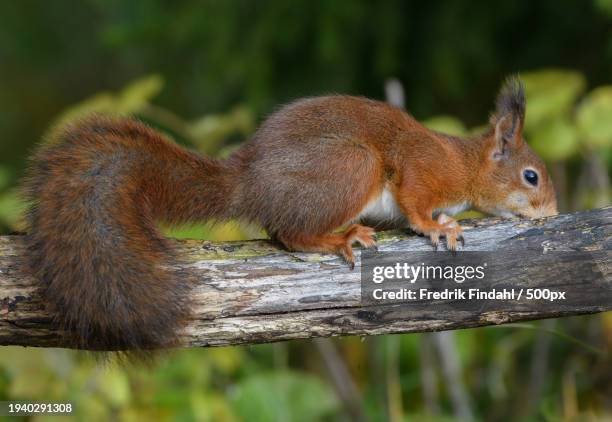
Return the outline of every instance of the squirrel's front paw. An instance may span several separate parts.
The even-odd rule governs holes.
[[[462,228],[456,220],[444,214],[440,214],[437,219],[438,226],[439,227],[429,232],[429,236],[433,245],[435,250],[437,250],[441,236],[446,238],[446,248],[452,252],[456,252],[459,240],[464,246],[464,237]]]

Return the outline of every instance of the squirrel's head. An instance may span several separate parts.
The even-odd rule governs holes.
[[[518,77],[509,77],[497,97],[496,110],[490,120],[491,128],[484,137],[481,160],[482,164],[476,184],[476,207],[485,212],[505,217],[520,216],[534,218],[557,214],[556,194],[551,179],[543,162],[526,143],[522,135],[526,110],[524,86]]]

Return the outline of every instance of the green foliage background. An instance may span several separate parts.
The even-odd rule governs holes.
[[[254,131],[259,121],[279,105],[299,96],[338,92],[384,99],[384,81],[394,76],[404,85],[408,109],[431,128],[467,135],[482,128],[492,107],[493,98],[505,74],[519,71],[527,84],[528,107],[525,137],[547,162],[559,192],[562,212],[610,204],[609,172],[612,167],[612,1],[576,1],[500,2],[440,0],[435,2],[398,1],[130,1],[40,1],[0,2],[0,235],[24,229],[17,187],[29,151],[59,123],[92,111],[133,114],[173,136],[179,142],[207,154],[225,156]],[[351,414],[337,395],[314,344],[306,340],[271,345],[178,351],[163,357],[153,368],[100,365],[87,354],[63,350],[0,348],[0,399],[73,400],[79,420],[312,420],[352,420]],[[469,397],[476,420],[598,420],[612,417],[612,320],[611,313],[521,326],[458,331],[453,334],[452,351],[460,360],[460,380]],[[457,417],[448,379],[440,369],[440,361],[427,334],[343,340],[334,341],[356,384],[367,416],[374,420],[452,420]],[[171,236],[227,240],[262,236],[256,228],[227,224],[165,229]],[[423,388],[422,377],[428,369],[434,372],[434,402]],[[423,359],[430,354],[434,365]]]

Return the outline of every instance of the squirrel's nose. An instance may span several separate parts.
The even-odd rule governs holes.
[[[546,217],[553,216],[558,214],[558,210],[557,209],[556,204],[554,205],[544,206],[540,208],[540,216],[542,217]]]

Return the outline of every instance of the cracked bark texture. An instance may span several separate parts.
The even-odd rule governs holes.
[[[540,309],[473,312],[463,309],[441,308],[427,303],[362,306],[359,267],[360,251],[356,247],[357,267],[352,272],[340,258],[330,255],[288,252],[280,249],[272,241],[264,240],[232,242],[176,241],[176,246],[184,260],[180,267],[181,272],[195,283],[192,293],[194,300],[193,318],[181,334],[185,347],[248,344],[304,338],[351,335],[370,335],[448,330],[547,318],[610,311],[612,307],[612,266],[611,262],[612,230],[612,207],[536,220],[511,220],[489,219],[462,221],[466,237],[465,251],[497,251],[505,254],[541,286],[554,281],[540,266],[530,269],[529,262],[534,250],[547,251],[576,251],[593,252],[598,258],[597,264],[604,278],[596,288],[608,295],[596,305],[565,308],[544,307]],[[2,236],[0,240],[0,344],[45,347],[62,347],[62,336],[54,327],[37,292],[37,282],[23,272],[23,238],[19,236]],[[379,232],[379,250],[385,252],[431,251],[428,239],[399,231]],[[576,280],[574,294],[592,294],[588,287]],[[557,265],[572,265],[561,262]]]

